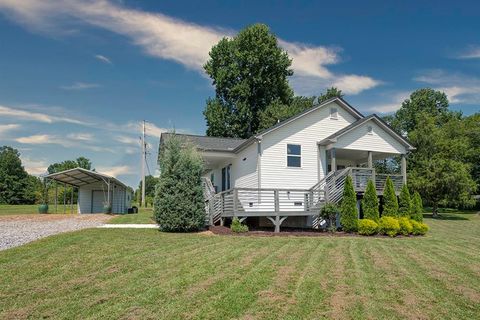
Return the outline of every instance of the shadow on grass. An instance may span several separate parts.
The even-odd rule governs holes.
[[[430,213],[431,214],[425,214],[424,212],[423,217],[427,219],[444,220],[471,220],[463,216],[453,214],[439,213],[437,217],[432,217],[434,216]]]

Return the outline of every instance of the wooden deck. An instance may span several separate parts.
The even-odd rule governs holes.
[[[212,225],[224,218],[238,217],[243,219],[247,217],[266,217],[271,220],[277,229],[286,217],[303,216],[318,216],[320,208],[327,202],[339,203],[342,198],[344,184],[347,176],[351,176],[355,191],[360,194],[364,193],[369,180],[374,181],[378,195],[382,195],[387,175],[392,179],[396,192],[400,192],[404,179],[402,175],[394,175],[376,174],[375,169],[367,168],[347,168],[342,170],[329,173],[324,179],[309,189],[239,188],[235,188],[218,193],[213,193],[210,188],[205,194],[207,200],[206,207],[209,218],[209,223]]]

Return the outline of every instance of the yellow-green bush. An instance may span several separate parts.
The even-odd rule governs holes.
[[[230,227],[233,232],[240,233],[248,232],[249,230],[248,226],[241,223],[239,219],[236,217],[233,218],[233,219]]]
[[[368,219],[360,219],[358,225],[358,233],[362,235],[367,235],[367,236],[376,234],[378,231],[378,225],[374,220]]]
[[[379,233],[381,234],[385,234],[391,237],[395,237],[399,232],[400,231],[400,227],[399,223],[397,219],[389,216],[382,216],[379,221]]]
[[[417,235],[424,235],[428,232],[429,228],[427,224],[415,221],[416,220],[410,220],[410,222],[412,225],[413,231],[412,229],[412,234]]]
[[[409,219],[405,217],[402,217],[398,219],[400,229],[399,233],[406,236],[407,235],[412,234],[413,230],[413,228],[412,224]]]

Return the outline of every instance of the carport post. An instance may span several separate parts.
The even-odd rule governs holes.
[[[64,185],[63,200],[63,212],[65,215],[66,211],[66,185],[64,182],[63,187]]]
[[[55,213],[57,213],[57,209],[58,195],[58,185],[56,181],[55,182]]]
[[[114,210],[113,205],[115,202],[115,184],[113,184],[112,189],[112,213],[114,213]]]
[[[107,198],[108,206],[111,206],[110,197],[110,179],[108,180],[107,189]]]
[[[74,192],[74,188],[72,185],[71,200],[71,214],[73,214],[73,204],[74,194],[73,196]]]

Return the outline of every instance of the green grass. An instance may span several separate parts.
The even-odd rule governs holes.
[[[304,237],[265,237],[211,236],[199,234],[168,234],[152,230],[110,229],[93,229],[54,236],[20,247],[0,252],[0,319],[16,318],[111,319],[123,318],[136,319],[156,318],[171,319],[193,318],[198,319],[317,319],[321,318],[354,319],[476,319],[480,313],[480,216],[474,213],[464,214],[446,214],[442,220],[425,219],[432,229],[426,237],[410,238]]]
[[[154,223],[156,222],[152,219],[153,215],[153,211],[152,208],[139,208],[139,213],[137,214],[132,214],[120,215],[115,217],[111,219],[108,223],[117,224],[149,224]]]
[[[0,204],[0,216],[5,215],[15,215],[34,214],[38,214],[38,204],[32,205],[8,205]],[[62,214],[64,211],[63,205],[58,205],[57,209],[57,213]],[[49,213],[54,213],[54,205],[49,205]],[[68,214],[72,211],[68,204],[66,208],[66,213]],[[74,204],[73,208],[73,212],[76,213],[78,208]]]

